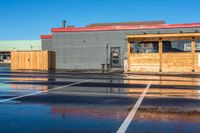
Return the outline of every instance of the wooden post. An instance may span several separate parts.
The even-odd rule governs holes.
[[[194,38],[193,37],[191,45],[192,59],[192,72],[195,72],[195,47],[196,43]]]
[[[159,51],[160,61],[159,59],[160,66],[160,70],[158,71],[162,72],[162,55],[163,49],[162,45],[163,47],[162,43],[162,39],[159,39]]]
[[[128,52],[127,50],[128,62],[128,71],[130,71],[130,49],[131,45],[129,41],[128,42],[127,48]]]

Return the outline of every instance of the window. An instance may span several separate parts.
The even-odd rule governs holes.
[[[191,41],[185,40],[176,40],[172,41],[163,41],[163,52],[191,52]]]
[[[200,40],[197,40],[196,43],[195,48],[195,52],[200,52]]]
[[[158,53],[159,47],[159,43],[156,41],[149,41],[147,42],[131,42],[131,51],[129,52],[134,53]]]

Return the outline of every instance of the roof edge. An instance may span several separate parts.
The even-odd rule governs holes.
[[[153,29],[167,29],[184,28],[189,28],[200,27],[200,23],[188,23],[184,24],[166,24],[150,25],[139,25],[135,26],[129,25],[125,25],[109,26],[102,26],[86,27],[75,27],[59,28],[52,28],[51,31],[54,32],[83,32],[100,31],[107,31],[124,30],[136,30]]]
[[[43,39],[52,39],[54,37],[51,35],[41,35],[40,38]]]

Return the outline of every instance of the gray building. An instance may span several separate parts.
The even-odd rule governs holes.
[[[70,27],[54,28],[50,31],[52,31],[52,35],[41,35],[42,43],[42,50],[56,51],[56,68],[59,69],[101,69],[103,64],[109,64],[113,68],[123,68],[124,62],[127,58],[127,44],[126,35],[131,34],[155,34],[178,33],[192,33],[200,31],[200,24],[166,24],[162,21],[153,21],[155,22],[125,23],[98,24],[93,24],[86,27],[80,28]]]

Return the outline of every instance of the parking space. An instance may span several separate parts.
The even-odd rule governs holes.
[[[200,123],[200,81],[198,75],[162,74],[158,75],[152,74],[113,74],[91,73],[54,72],[11,72],[8,70],[0,70],[0,121],[1,125],[0,132],[5,132],[9,133],[14,132],[66,132],[137,132],[189,132],[200,132],[200,127],[198,126]]]

